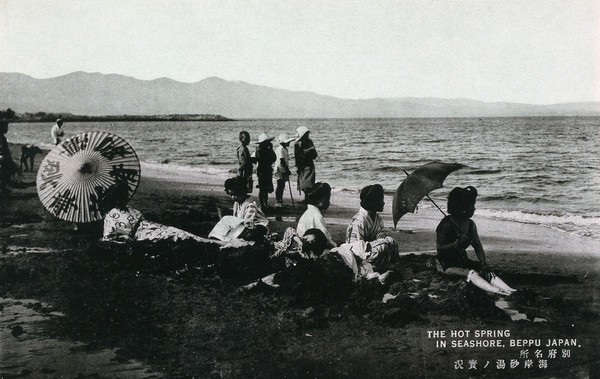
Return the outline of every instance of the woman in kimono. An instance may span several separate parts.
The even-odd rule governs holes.
[[[129,198],[129,190],[128,185],[124,182],[119,182],[108,190],[103,202],[106,208],[113,207],[105,215],[102,241],[118,243],[124,243],[136,241],[143,241],[156,242],[165,240],[175,242],[190,240],[201,242],[216,243],[220,244],[220,241],[206,239],[178,228],[157,223],[146,220],[140,211],[127,205]]]
[[[384,204],[384,191],[382,185],[376,184],[364,187],[361,191],[360,196],[360,210],[353,218],[347,229],[346,236],[346,243],[352,243],[358,241],[363,241],[368,242],[371,248],[366,260],[375,267],[377,271],[385,271],[398,260],[398,249],[396,241],[385,233],[382,217],[377,213],[383,211]]]

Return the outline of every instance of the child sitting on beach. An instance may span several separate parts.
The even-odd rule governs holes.
[[[456,275],[464,277],[478,287],[488,292],[503,295],[509,295],[516,291],[489,270],[483,247],[479,238],[475,222],[470,218],[474,215],[477,192],[474,187],[470,186],[465,188],[456,187],[449,193],[447,209],[449,214],[439,224],[436,230],[437,236],[437,268],[439,272],[448,275]],[[466,250],[469,246],[473,246],[479,262],[468,259]],[[477,270],[481,271],[482,275],[478,274]]]
[[[233,211],[233,216],[242,220],[245,227],[238,237],[248,241],[257,241],[264,240],[269,233],[268,224],[268,220],[256,203],[246,192],[246,184],[243,179],[239,177],[235,177],[226,180],[224,184],[225,192],[234,200]]]
[[[221,244],[221,242],[203,238],[175,227],[165,225],[145,220],[143,214],[138,210],[126,205],[130,197],[128,185],[124,182],[119,182],[108,190],[102,202],[106,210],[113,206],[113,208],[108,211],[104,219],[104,224],[102,241],[111,242],[122,244],[135,241],[148,241],[152,242],[165,241],[180,242],[178,241],[193,240],[199,242],[214,243]]]
[[[364,187],[361,191],[360,196],[360,210],[353,218],[347,229],[346,236],[346,243],[353,243],[357,241],[362,241],[369,242],[370,249],[369,254],[365,257],[370,264],[374,266],[377,271],[385,271],[398,260],[398,249],[396,241],[385,233],[382,217],[377,213],[383,211],[384,203],[384,190],[382,186],[377,184]]]
[[[297,232],[300,237],[303,237],[307,230],[314,228],[319,229],[323,232],[326,237],[327,243],[327,248],[332,248],[337,246],[327,229],[321,211],[328,209],[330,204],[331,190],[330,184],[318,182],[306,193],[307,199],[307,209],[298,221]]]

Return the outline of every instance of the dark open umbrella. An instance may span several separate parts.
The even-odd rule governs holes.
[[[443,187],[443,182],[448,175],[464,166],[457,163],[446,163],[435,161],[426,164],[417,168],[412,173],[408,175],[398,188],[393,198],[393,217],[394,227],[396,227],[398,220],[405,214],[409,212],[414,213],[416,207],[420,200],[434,190]]]

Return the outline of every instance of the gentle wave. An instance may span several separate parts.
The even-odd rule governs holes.
[[[509,221],[553,227],[557,229],[583,236],[597,238],[600,234],[600,217],[571,214],[558,215],[537,213],[520,211],[502,211],[487,209],[480,209],[478,208],[476,212],[478,216],[489,218],[499,219]]]
[[[560,226],[564,229],[582,228],[578,233],[600,238],[600,231],[595,223],[588,224],[589,218],[600,216],[600,154],[600,136],[597,130],[600,118],[562,117],[534,118],[487,118],[482,120],[465,118],[358,120],[244,120],[225,123],[143,123],[129,122],[107,123],[89,123],[67,122],[66,134],[102,130],[118,134],[130,143],[146,167],[153,167],[154,173],[169,178],[178,176],[196,183],[213,182],[218,183],[235,174],[237,165],[235,153],[240,130],[247,130],[252,138],[251,151],[255,148],[256,137],[264,132],[272,136],[284,131],[291,135],[297,126],[306,125],[311,131],[311,136],[319,153],[316,163],[317,181],[330,182],[337,200],[347,195],[356,207],[360,187],[379,182],[390,196],[405,178],[403,169],[410,173],[423,164],[436,160],[461,163],[466,167],[453,173],[444,180],[444,187],[431,193],[436,202],[443,206],[452,187],[474,185],[478,190],[477,215],[484,210],[507,212],[502,216],[518,221]],[[40,147],[51,148],[49,134],[50,125],[46,123],[12,124],[6,138],[14,143],[35,143]],[[565,215],[576,215],[587,221],[575,221]],[[431,205],[426,199],[418,205],[424,209]],[[289,151],[293,162],[293,149]],[[295,184],[295,175],[290,181]]]

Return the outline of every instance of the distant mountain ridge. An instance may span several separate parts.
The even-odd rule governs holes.
[[[485,102],[467,99],[405,98],[345,99],[303,91],[293,91],[257,85],[239,81],[228,81],[215,77],[210,77],[195,83],[185,83],[166,78],[143,80],[116,74],[74,72],[63,76],[46,79],[36,79],[20,73],[0,73],[0,109],[12,108],[16,113],[33,112],[61,112],[88,116],[115,115],[198,114],[216,114],[231,118],[385,118],[408,117],[500,117],[523,116],[600,116],[600,102],[568,103],[541,105],[500,102]]]

